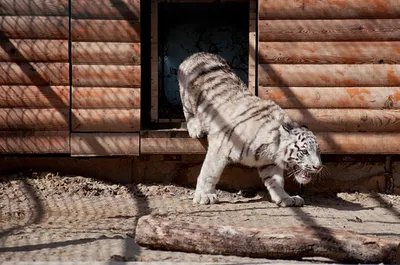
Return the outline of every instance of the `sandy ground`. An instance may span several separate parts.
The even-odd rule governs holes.
[[[76,176],[60,176],[56,174],[43,172],[39,173],[31,172],[4,176],[0,180],[0,261],[111,261],[218,262],[277,262],[268,260],[225,256],[201,255],[177,252],[155,251],[139,247],[135,242],[135,226],[139,217],[150,213],[185,221],[201,223],[231,225],[248,227],[285,226],[300,224],[315,225],[331,228],[341,228],[364,234],[400,240],[400,196],[360,193],[351,193],[327,194],[323,196],[303,195],[308,206],[301,208],[280,208],[268,201],[267,192],[249,193],[231,193],[218,191],[221,204],[209,206],[193,205],[191,201],[193,190],[172,185],[118,185]],[[318,258],[310,258],[306,261],[329,262]]]

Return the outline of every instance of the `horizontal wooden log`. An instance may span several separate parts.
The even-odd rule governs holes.
[[[52,85],[69,85],[69,63],[8,63],[4,62],[0,64],[0,85],[35,85],[39,86]]]
[[[105,65],[109,64],[120,65],[140,65],[140,43],[113,43],[91,42],[72,42],[72,61],[76,64],[101,64]]]
[[[387,64],[400,64],[400,42],[259,42],[259,63],[280,64],[342,64],[365,63],[378,64],[382,63]]]
[[[285,259],[300,259],[306,257],[325,257],[339,262],[352,263],[377,263],[381,262],[396,263],[400,258],[400,241],[361,235],[346,230],[304,225],[285,227],[266,227],[261,225],[257,228],[234,227],[230,226],[200,224],[177,221],[164,220],[159,217],[148,215],[138,219],[135,237],[136,243],[151,249],[188,252],[192,253],[222,255],[231,255],[258,258]]]
[[[271,99],[283,108],[344,108],[389,109],[400,109],[400,87],[258,87],[258,97],[265,99]]]
[[[136,88],[108,87],[72,87],[72,107],[75,108],[85,109],[92,108],[113,108],[117,109],[119,108],[140,109],[140,89]]]
[[[400,65],[384,65],[370,64],[366,65],[360,64],[341,64],[329,65],[305,64],[301,65],[279,64],[261,64],[259,67],[259,86],[305,86],[309,87],[316,86],[342,86],[346,87],[353,86],[400,86]]]
[[[342,132],[316,132],[320,147],[321,153],[326,154],[398,154],[400,151],[400,143],[399,139],[400,135],[398,132],[392,133],[382,133]],[[168,131],[141,131],[141,154],[205,154],[208,146],[206,139],[193,139],[189,137],[186,131],[177,131],[172,130]]]
[[[322,132],[317,134],[316,132],[321,152],[325,154],[373,154],[371,155],[380,154],[398,154],[400,151],[400,140],[399,142],[400,132],[388,133],[346,133]]]
[[[72,75],[73,79],[72,82],[74,86],[78,86],[111,87],[139,87],[141,83],[141,70],[140,66],[128,66],[106,65],[73,65],[72,70]]]
[[[13,39],[57,39],[68,40],[68,32],[69,26],[68,21],[68,17],[56,17],[34,16],[0,16],[0,39],[6,39],[4,38]]]
[[[70,140],[69,131],[45,131],[23,132],[6,132],[2,131],[0,134],[0,153],[3,154],[68,154],[70,151]]]
[[[357,19],[345,20],[341,19],[333,20],[326,19],[322,20],[259,20],[259,39],[261,42],[274,41],[400,41],[400,19],[375,19],[365,20]]]
[[[13,39],[1,40],[0,38],[0,62],[68,62],[68,40],[35,40]]]
[[[140,22],[135,20],[95,20],[73,19],[71,26],[71,37],[73,41],[104,42],[140,42]]]
[[[142,131],[141,134],[141,151],[140,149],[141,154],[202,154],[206,153],[208,144],[206,139],[196,139],[190,138],[186,131]]]
[[[259,19],[318,19],[347,18],[351,19],[364,18],[400,18],[400,7],[397,0],[357,0],[345,1],[339,0],[335,1],[329,0],[305,0],[301,1],[295,0],[283,0],[277,1],[261,0],[259,6]]]
[[[69,108],[63,109],[40,109],[18,108],[0,108],[0,131],[25,131],[33,130],[44,131],[65,131],[69,129]]]
[[[72,109],[72,130],[75,132],[136,132],[140,130],[140,109]]]
[[[300,124],[308,125],[307,126],[311,131],[327,132],[400,132],[400,110],[378,110],[356,109],[287,109],[286,111],[291,118]]]
[[[69,108],[70,104],[70,86],[46,86],[42,87],[38,86],[0,86],[0,108]]]
[[[0,16],[68,16],[68,0],[2,0],[0,4]]]
[[[72,3],[72,17],[80,19],[117,19],[136,20],[140,20],[140,0],[108,0],[100,1],[74,0]]]
[[[139,156],[139,133],[73,133],[71,135],[71,155],[74,156]]]

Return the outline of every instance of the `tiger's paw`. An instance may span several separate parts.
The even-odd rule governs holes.
[[[300,207],[304,206],[305,202],[303,198],[297,195],[295,196],[291,196],[284,198],[281,200],[276,202],[276,204],[282,207]]]
[[[205,135],[202,130],[201,124],[198,118],[197,117],[193,117],[187,121],[187,129],[190,137],[193,138],[203,138]]]
[[[204,205],[209,204],[213,204],[218,203],[218,199],[216,194],[214,193],[208,193],[200,191],[201,192],[196,191],[194,195],[193,202],[195,204],[200,204]]]

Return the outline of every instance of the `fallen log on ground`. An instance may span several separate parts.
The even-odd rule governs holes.
[[[362,235],[339,229],[332,229],[316,226],[296,226],[281,228],[272,228],[264,227],[259,229],[227,226],[218,226],[202,225],[178,221],[165,221],[159,218],[151,216],[144,216],[139,219],[136,231],[136,242],[141,246],[159,250],[180,251],[203,254],[230,255],[258,258],[283,259],[298,259],[306,257],[325,257],[339,262],[354,263],[377,263],[381,262],[395,264],[400,264],[400,241],[395,241]]]

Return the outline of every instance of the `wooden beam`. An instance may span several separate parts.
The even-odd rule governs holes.
[[[388,133],[337,132],[318,132],[316,133],[322,154],[328,154],[398,154],[400,151],[400,143],[399,139],[400,135],[398,132]],[[205,154],[208,146],[206,139],[193,139],[189,137],[186,131],[141,131],[141,154]]]
[[[0,62],[68,62],[68,40],[37,40],[19,39],[1,40],[0,38]]]
[[[73,41],[104,42],[140,42],[140,22],[136,20],[98,20],[72,19],[71,30],[71,37]]]
[[[292,65],[290,64],[261,64],[259,67],[259,86],[302,86],[306,87],[321,86],[337,86],[346,87],[353,86],[357,87],[362,86],[400,86],[400,64],[396,65],[356,64],[341,64],[327,65],[305,64]]]
[[[158,103],[159,99],[158,74],[158,0],[151,0],[151,48],[150,54],[151,58],[151,88],[151,103],[150,114],[152,122],[158,122],[158,110],[159,112]]]
[[[259,87],[258,92],[258,96],[263,99],[271,99],[283,108],[353,108],[378,109],[400,109],[400,87]]]
[[[306,125],[311,130],[317,132],[400,132],[400,111],[396,110],[384,110],[362,109],[287,109],[286,111],[290,118],[300,124]]]
[[[137,133],[89,133],[91,134],[83,133],[71,133],[71,156],[139,156],[139,134]]]
[[[68,32],[69,26],[68,21],[68,17],[36,16],[0,16],[0,27],[1,37],[5,38],[14,39],[49,39],[68,40]]]
[[[117,1],[109,0],[97,1],[77,0],[73,0],[72,3],[72,17],[80,19],[117,19],[136,20],[140,20],[140,0],[123,0]]]
[[[136,132],[140,130],[140,109],[72,109],[72,131],[75,132]]]
[[[249,0],[249,48],[248,71],[248,86],[250,91],[254,94],[256,94],[256,89],[257,85],[256,74],[257,46],[257,7],[258,1],[254,0]]]
[[[138,244],[151,249],[188,252],[192,253],[222,255],[231,255],[258,258],[283,259],[300,259],[306,257],[325,257],[339,262],[350,263],[397,263],[400,259],[400,241],[384,239],[373,236],[365,236],[341,229],[334,229],[318,226],[301,225],[288,227],[270,227],[261,225],[257,228],[249,228],[233,226],[198,224],[191,222],[163,220],[159,217],[148,215],[138,219],[135,238]]]
[[[42,131],[20,132],[6,132],[2,131],[4,132],[0,132],[0,153],[5,154],[66,154],[70,152],[70,142],[69,131]]]
[[[141,83],[141,66],[109,65],[72,65],[72,83],[74,86],[99,87],[139,87]]]
[[[69,108],[70,104],[70,90],[69,86],[1,86],[0,84],[0,108],[65,108]]]
[[[52,108],[50,109],[43,109],[21,108],[14,108],[0,108],[0,131],[27,131],[31,130],[44,131],[65,131],[69,129],[69,108],[57,109]]]
[[[186,131],[164,130],[166,131],[142,131],[141,134],[141,151],[140,149],[141,154],[202,154],[206,153],[208,144],[206,139],[191,139]]]
[[[43,86],[50,85],[69,85],[69,63],[10,63],[2,62],[0,65],[0,85],[32,85]]]
[[[41,0],[2,0],[0,7],[0,16],[68,16],[68,0],[56,0],[58,1],[50,0],[45,1]]]
[[[140,65],[140,43],[121,43],[99,42],[72,42],[72,60],[74,64],[102,64],[106,65],[110,64],[117,65]]]
[[[353,19],[347,20],[343,19],[303,20],[259,20],[259,38],[261,42],[276,41],[400,41],[400,19],[372,19],[368,20],[362,19]]]
[[[322,154],[333,154],[337,155],[344,154],[398,154],[400,151],[400,133],[396,132],[392,133],[333,133],[326,132],[324,133],[317,133],[318,140]]]
[[[400,42],[392,41],[394,42],[259,42],[259,63],[262,64],[352,64],[356,63],[383,64],[400,64]]]
[[[123,108],[128,109],[140,109],[140,88],[109,87],[72,87],[72,107],[78,109],[91,109],[100,108],[104,109],[108,108],[113,109]]]
[[[313,0],[304,0],[300,1],[296,0],[282,0],[276,1],[260,0],[260,9],[259,13],[260,19],[328,19],[339,18],[344,19],[381,18],[385,19],[390,18],[400,18],[400,7],[397,0],[353,0],[349,1]]]

